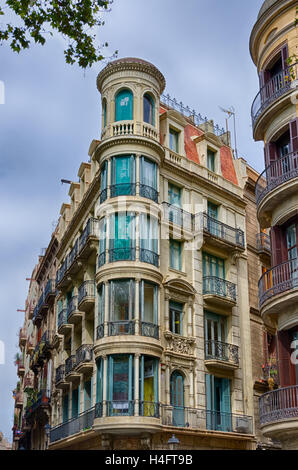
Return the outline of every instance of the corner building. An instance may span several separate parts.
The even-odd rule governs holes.
[[[247,177],[246,163],[243,159],[234,160],[229,134],[168,96],[162,96],[166,80],[154,65],[139,59],[127,58],[111,62],[98,74],[97,85],[102,99],[102,123],[101,140],[92,141],[89,151],[90,162],[81,164],[78,174],[80,181],[69,186],[70,204],[62,204],[58,229],[57,270],[55,279],[57,324],[53,342],[53,377],[51,387],[51,427],[48,449],[169,449],[168,440],[174,434],[180,440],[179,449],[255,449],[253,414],[254,410],[251,350],[249,295],[244,188]]]
[[[256,184],[257,214],[261,229],[270,229],[271,247],[271,267],[264,270],[259,282],[259,303],[261,315],[269,333],[266,338],[271,340],[266,345],[268,357],[274,358],[277,365],[277,376],[272,390],[264,394],[260,399],[260,424],[263,435],[280,441],[283,449],[298,449],[298,367],[297,363],[298,337],[298,273],[297,250],[298,224],[298,156],[297,57],[297,2],[288,0],[266,0],[263,4],[251,34],[250,43],[250,51],[260,77],[260,90],[252,105],[252,119],[254,140],[264,141],[265,161],[265,169]]]

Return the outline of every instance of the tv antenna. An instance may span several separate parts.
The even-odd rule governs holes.
[[[219,109],[223,112],[227,114],[228,116],[226,119],[226,130],[228,133],[228,118],[229,120],[232,115],[233,117],[234,136],[235,154],[236,158],[238,158],[237,144],[236,133],[236,127],[235,110],[233,106],[232,106],[228,109],[223,108],[219,106]]]

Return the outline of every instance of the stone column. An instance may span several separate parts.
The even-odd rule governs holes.
[[[140,192],[140,156],[141,156],[140,154],[136,154],[136,196],[139,196]]]
[[[138,353],[137,352],[134,356],[134,383],[135,381],[134,386],[135,399],[134,412],[136,417],[139,416],[139,403],[140,399],[139,394],[139,370],[140,358],[140,354]]]
[[[188,304],[187,302],[188,316],[188,326],[187,330],[188,336],[194,336],[193,319],[193,313],[192,304],[192,300],[189,300]]]
[[[106,412],[107,394],[107,356],[105,355],[101,358],[103,358],[103,377],[102,384],[103,390],[102,388],[103,395],[102,393],[103,399],[103,405],[102,416],[105,417],[106,417]]]

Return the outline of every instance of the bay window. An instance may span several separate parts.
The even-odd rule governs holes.
[[[158,369],[159,363],[158,359],[145,355],[141,355],[140,360],[139,384],[140,408],[140,416],[154,417],[159,418],[158,393]]]
[[[127,89],[119,91],[115,98],[115,121],[130,120],[134,119],[133,118],[133,95],[131,91]]]
[[[140,162],[140,196],[148,198],[154,201],[154,202],[158,202],[157,179],[157,164],[150,160],[145,157],[141,157]]]
[[[111,280],[109,286],[109,336],[128,334],[134,334],[134,317],[135,295],[135,281],[131,279],[122,279],[118,280]]]

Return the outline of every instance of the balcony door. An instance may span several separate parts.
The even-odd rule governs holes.
[[[110,237],[109,245],[110,251],[110,262],[125,260],[131,260],[135,259],[135,214],[126,212],[119,212],[111,216]]]
[[[127,415],[129,416],[134,414],[133,397],[134,390],[133,387],[133,356],[131,355],[119,355],[109,356],[108,361],[108,401],[107,414],[108,416]]]
[[[207,212],[208,216],[207,223],[208,224],[207,228],[208,232],[215,236],[219,236],[220,235],[219,230],[219,224],[217,223],[218,217],[218,206],[208,201]]]
[[[111,197],[117,197],[123,195],[135,195],[135,160],[134,155],[125,155],[121,156],[113,157],[112,159],[111,190]]]
[[[158,360],[149,356],[141,355],[140,360],[140,371],[139,375],[140,379],[140,412],[141,416],[158,417],[159,413],[158,406]]]
[[[227,432],[232,430],[231,408],[230,387],[230,380],[226,378],[220,378],[206,373],[206,419],[207,429]]]
[[[290,266],[291,278],[293,282],[293,287],[296,287],[298,284],[298,267],[297,252],[298,254],[297,247],[297,224],[293,224],[288,227],[286,231],[287,245],[287,252],[288,260],[291,261]]]
[[[227,353],[225,345],[226,339],[226,318],[220,315],[215,314],[210,312],[205,312],[205,349],[206,359],[213,358],[223,360],[228,360]]]
[[[72,390],[72,418],[74,418],[78,416],[79,410],[79,388],[75,388],[77,389]]]
[[[185,426],[184,407],[184,379],[179,371],[175,371],[171,376],[170,384],[171,394],[171,405],[173,408],[173,426],[183,427]]]

